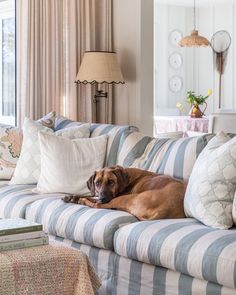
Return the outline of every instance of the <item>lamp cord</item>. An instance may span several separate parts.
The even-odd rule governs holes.
[[[194,19],[194,30],[196,30],[196,0],[194,0],[194,7],[193,11]]]

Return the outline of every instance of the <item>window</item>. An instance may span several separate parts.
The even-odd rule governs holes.
[[[16,88],[15,69],[16,71],[15,62],[15,42],[16,38],[15,29],[15,0],[0,0],[0,123],[4,123],[14,125],[15,123],[15,105],[16,97],[15,93]]]

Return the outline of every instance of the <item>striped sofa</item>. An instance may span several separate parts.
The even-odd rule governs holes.
[[[98,294],[134,295],[145,294],[162,295],[169,294],[190,295],[195,294],[218,295],[227,295],[236,294],[236,229],[224,230],[217,230],[208,227],[191,218],[171,220],[139,221],[133,216],[125,212],[112,210],[94,209],[79,205],[67,204],[62,201],[62,194],[38,194],[32,192],[34,185],[9,185],[3,180],[0,184],[0,218],[13,217],[20,217],[42,223],[52,238],[83,251],[89,256],[102,281],[102,285]],[[113,165],[118,164],[128,167],[137,167],[170,175],[187,180],[197,157],[213,135],[208,135],[194,138],[176,139],[156,139],[140,134],[135,127],[91,124],[91,137],[108,134],[108,145],[105,165]],[[70,121],[64,118],[59,118],[56,122],[56,130],[81,123]]]

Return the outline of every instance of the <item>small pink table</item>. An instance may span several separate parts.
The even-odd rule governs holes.
[[[203,132],[206,133],[208,132],[208,123],[209,121],[207,117],[200,118],[196,119],[189,116],[155,116],[154,119],[154,134],[172,132],[181,131],[185,134],[189,131]]]

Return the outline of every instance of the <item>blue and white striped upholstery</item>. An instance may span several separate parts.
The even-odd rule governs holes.
[[[120,143],[121,138],[124,132],[129,131],[129,132],[138,131],[137,127],[131,126],[121,126],[109,124],[91,124],[91,130],[90,137],[95,137],[100,136],[106,134],[108,135],[107,151],[106,156],[105,166],[109,166],[116,165],[117,159],[117,154]],[[56,131],[61,129],[79,125],[84,124],[84,123],[72,121],[64,117],[58,117],[56,120],[55,125],[55,129]]]
[[[167,268],[188,275],[223,285],[232,288],[236,288],[236,229],[226,230],[216,230],[200,223],[194,219],[181,219],[163,220],[133,223],[122,228],[117,231],[114,240],[115,252],[119,255],[147,263]]]
[[[70,127],[79,126],[83,124],[85,124],[80,122],[70,120],[67,118],[63,116],[58,116],[60,117],[56,117],[54,129],[56,131],[66,128]]]
[[[60,198],[63,196],[59,194],[50,194],[52,195],[44,194],[38,194],[31,191],[36,187],[33,185],[8,185],[7,182],[2,182],[1,180],[0,185],[0,218],[25,218],[25,212],[28,205],[37,200],[52,197],[56,197]]]
[[[86,206],[65,203],[61,200],[56,198],[48,198],[48,199],[36,201],[27,208],[26,219],[40,223],[44,225],[44,229],[51,235],[55,235],[89,245],[107,249],[113,249],[113,238],[116,231],[118,229],[122,226],[137,221],[136,218],[126,212],[120,211],[100,209],[93,209]]]
[[[206,135],[198,137],[175,139],[159,139],[146,136],[138,132],[132,132],[126,131],[122,136],[117,158],[117,164],[126,167],[133,167],[151,171],[182,179],[188,180],[197,157],[213,136],[214,135]]]
[[[117,161],[117,155],[120,143],[121,138],[125,131],[133,132],[138,130],[136,129],[138,128],[131,126],[121,126],[102,124],[92,124],[91,129],[91,137],[96,137],[105,134],[108,136],[107,149],[106,157],[105,166],[111,166],[116,165]]]
[[[100,295],[236,295],[236,290],[199,279],[174,271],[129,259],[118,255],[115,253],[109,250],[100,249],[57,237],[50,237],[64,243],[69,246],[79,249],[88,255],[90,261],[93,265],[102,281],[102,285],[98,293]]]

